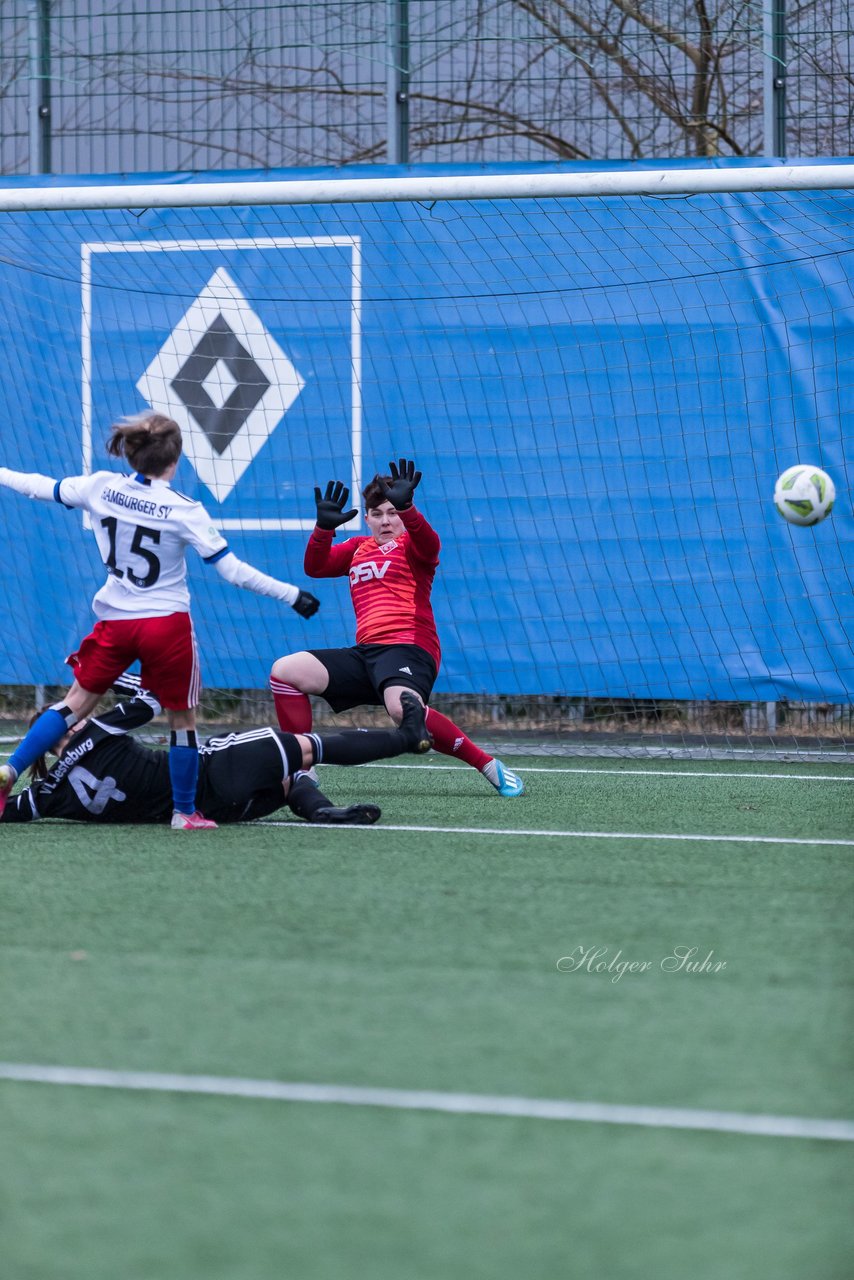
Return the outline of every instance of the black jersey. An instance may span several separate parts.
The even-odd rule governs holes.
[[[119,704],[104,715],[90,719],[82,730],[72,737],[44,780],[34,781],[27,790],[10,797],[3,815],[3,822],[28,822],[43,818],[61,818],[92,822],[150,823],[170,820],[173,807],[168,753],[145,747],[130,736],[131,731],[147,724],[161,708],[151,695],[141,692],[136,698]]]
[[[91,720],[70,740],[45,780],[34,782],[27,790],[9,798],[2,818],[3,822],[31,822],[45,817],[104,823],[169,823],[174,806],[167,751],[144,747],[131,736],[131,731],[147,724],[161,709],[152,695],[141,691],[138,696]],[[267,728],[210,739],[201,747],[197,802],[200,811],[218,823],[250,821],[276,811],[285,804],[284,781],[302,765],[302,753],[294,735]]]

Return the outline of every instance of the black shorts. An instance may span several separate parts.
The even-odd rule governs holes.
[[[205,816],[222,823],[252,820],[275,811],[285,803],[283,780],[302,767],[302,752],[294,735],[269,728],[264,728],[210,738],[200,747],[200,764],[197,800],[199,809]]]
[[[329,671],[329,682],[325,691],[320,695],[336,713],[364,705],[384,705],[383,690],[392,684],[412,689],[427,703],[437,676],[436,663],[427,651],[416,645],[357,645],[349,648],[308,650]]]

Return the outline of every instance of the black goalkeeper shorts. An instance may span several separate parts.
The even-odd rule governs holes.
[[[383,691],[392,684],[412,689],[427,703],[437,676],[436,664],[427,651],[416,645],[357,645],[349,648],[333,649],[316,649],[308,651],[323,664],[329,673],[329,683],[325,691],[320,695],[336,713],[362,706],[384,705]]]

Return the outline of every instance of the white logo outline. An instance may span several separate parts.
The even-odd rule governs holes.
[[[249,251],[253,254],[272,252],[344,250],[348,253],[349,302],[350,356],[349,362],[350,406],[348,425],[351,454],[350,492],[357,493],[362,489],[363,443],[362,341],[362,287],[363,251],[361,235],[341,234],[258,237],[208,237],[184,240],[171,237],[147,239],[83,241],[80,247],[80,296],[82,321],[80,346],[82,405],[80,442],[83,474],[92,474],[95,454],[94,422],[97,406],[95,397],[97,353],[99,349],[93,338],[98,311],[99,285],[96,264],[99,258],[119,259],[124,255],[140,255],[234,253]],[[270,532],[309,532],[314,526],[314,515],[288,515],[249,513],[217,519],[219,529]],[[357,516],[343,528],[355,530],[361,526],[361,517]],[[88,513],[83,514],[83,527],[92,528]]]
[[[369,582],[373,580],[382,580],[390,567],[392,561],[388,561],[380,565],[373,561],[367,561],[351,567],[349,574],[349,578],[352,585],[362,582]]]
[[[220,266],[174,328],[135,385],[152,408],[173,418],[181,426],[185,454],[199,478],[219,503],[225,500],[278,426],[305,386],[305,381],[257,315],[226,269]],[[171,385],[195,350],[200,339],[220,316],[271,382],[228,446],[219,454],[212,446],[210,440]]]

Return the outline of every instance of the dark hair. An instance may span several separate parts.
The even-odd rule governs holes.
[[[389,486],[392,482],[391,476],[376,474],[372,480],[366,485],[362,492],[366,511],[379,507],[388,500],[382,485]]]
[[[158,478],[180,459],[182,451],[182,440],[180,427],[174,420],[156,412],[143,412],[126,418],[114,426],[107,444],[109,455],[116,457],[125,457],[135,470],[146,477]]]

